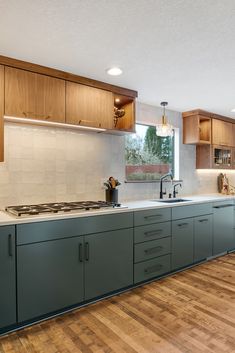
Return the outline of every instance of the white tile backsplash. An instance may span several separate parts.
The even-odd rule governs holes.
[[[125,183],[124,136],[119,136],[100,133],[88,133],[64,129],[35,126],[11,123],[5,123],[5,162],[0,164],[0,206],[32,203],[77,200],[96,200],[105,198],[105,192],[101,185],[103,180],[111,176],[117,177],[123,183],[119,188],[119,197],[120,201],[139,199],[148,199],[157,198],[159,194],[159,183],[138,184],[130,183]],[[180,112],[167,111],[169,120],[180,132],[180,146],[179,150],[180,156],[180,176],[183,180],[182,194],[191,194],[199,192],[205,193],[216,192],[216,173],[210,171],[201,173],[195,170],[195,146],[183,145],[181,141],[182,121]],[[158,123],[162,113],[162,109],[139,103],[137,107],[137,121],[148,123]],[[166,183],[167,189],[171,189],[171,183]]]

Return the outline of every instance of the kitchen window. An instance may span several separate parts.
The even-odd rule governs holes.
[[[126,181],[154,181],[159,180],[161,176],[172,170],[174,175],[174,153],[175,149],[174,146],[175,134],[171,137],[160,137],[156,135],[156,127],[150,125],[136,124],[136,134],[127,135],[125,138]]]

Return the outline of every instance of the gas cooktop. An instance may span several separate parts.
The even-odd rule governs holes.
[[[103,201],[80,201],[76,202],[66,202],[50,203],[30,205],[8,206],[5,209],[7,212],[19,217],[19,216],[26,215],[26,216],[30,215],[37,215],[47,213],[62,213],[76,211],[76,212],[80,211],[84,211],[97,210],[103,208],[123,208],[124,206],[118,203],[109,202]]]

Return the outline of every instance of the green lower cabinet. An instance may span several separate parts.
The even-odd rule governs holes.
[[[82,253],[83,237],[69,238],[17,246],[18,280],[18,314],[19,322],[21,322],[47,314],[81,302],[84,297],[84,277]]]
[[[196,217],[194,219],[194,262],[200,261],[209,257],[212,256],[213,240],[212,225],[212,215],[204,215],[206,216]]]
[[[157,277],[161,276],[171,271],[171,256],[170,254],[162,256],[158,257],[157,257],[153,259],[134,264],[134,283],[138,283],[144,281]]]
[[[129,229],[125,229],[101,233],[85,236],[84,240],[85,254],[85,299],[88,300],[125,287],[129,286],[133,284],[133,228]]]
[[[234,231],[234,206],[232,201],[225,203],[221,202],[213,204],[213,255],[217,255],[226,252],[235,248]]]
[[[188,219],[183,219],[172,222],[172,270],[174,270],[185,267],[193,263],[193,259],[194,227],[194,218],[186,218]]]
[[[15,265],[15,226],[2,226],[0,229],[0,330],[5,327],[12,325],[16,323],[16,288]]]

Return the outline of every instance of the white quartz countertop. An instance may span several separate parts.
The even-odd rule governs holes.
[[[25,216],[17,217],[9,214],[4,211],[0,211],[0,226],[9,225],[37,222],[54,220],[71,219],[69,218],[85,217],[83,216],[89,217],[99,215],[103,215],[143,210],[158,208],[172,207],[176,207],[202,203],[230,200],[235,200],[235,195],[230,195],[212,194],[206,195],[190,195],[179,197],[189,201],[174,203],[163,203],[158,201],[150,200],[140,200],[129,202],[124,202],[123,205],[127,207],[123,208],[115,208],[103,209],[91,211],[73,212],[67,213],[49,214],[45,214],[33,216]]]

